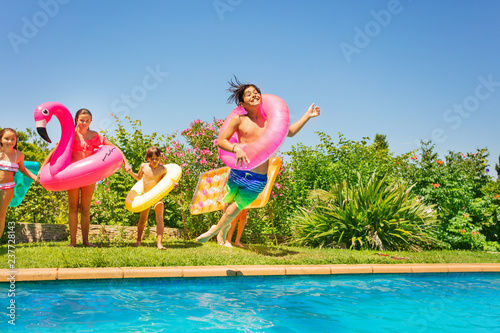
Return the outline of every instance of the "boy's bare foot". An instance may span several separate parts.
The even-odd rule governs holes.
[[[225,242],[224,241],[224,230],[222,230],[218,233],[217,237],[217,241],[220,246],[223,246]]]
[[[244,248],[244,247],[241,243],[237,242],[235,242],[234,245],[240,247],[240,248]]]
[[[89,242],[87,242],[83,244],[86,246],[91,247],[96,247],[98,246]]]
[[[226,247],[232,248],[233,247],[231,243],[232,242],[226,241],[224,244],[225,248]]]
[[[70,247],[74,247],[77,245],[72,243],[71,243],[67,246]]]
[[[211,237],[213,237],[217,227],[216,225],[213,225],[209,230],[196,238],[196,241],[200,243],[204,243],[208,241]]]
[[[136,242],[135,246],[138,247],[141,245],[141,242]]]
[[[156,247],[159,249],[157,250],[166,250],[167,248],[161,245]]]

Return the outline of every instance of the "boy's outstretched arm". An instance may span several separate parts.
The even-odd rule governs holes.
[[[315,117],[319,116],[320,112],[320,110],[319,106],[314,106],[313,102],[311,105],[303,116],[297,121],[289,127],[288,137],[292,137],[299,132],[309,119]]]
[[[141,180],[143,175],[142,165],[141,165],[138,173],[134,173],[132,169],[130,167],[130,171],[126,172],[129,173],[134,179],[138,180]]]

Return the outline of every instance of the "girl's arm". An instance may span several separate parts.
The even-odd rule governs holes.
[[[42,164],[40,168],[40,170],[37,175],[35,180],[36,182],[40,182],[40,173],[43,168],[48,164],[56,148],[53,148],[53,149],[47,156]],[[24,168],[24,165],[23,166]]]
[[[33,174],[30,170],[25,168],[24,163],[24,155],[21,151],[21,155],[19,158],[18,162],[17,162],[19,166],[19,171],[21,172],[28,177],[34,180],[34,181],[38,181],[37,179],[37,175]]]
[[[132,171],[131,167],[124,154],[123,155],[124,164],[123,168],[125,172],[129,173]],[[107,138],[103,137],[103,144],[106,145],[110,145],[120,150],[120,148],[108,140]]]
[[[315,117],[319,116],[320,112],[320,110],[318,106],[315,107],[313,102],[311,105],[303,116],[296,122],[289,127],[288,137],[292,137],[299,132],[309,119]]]

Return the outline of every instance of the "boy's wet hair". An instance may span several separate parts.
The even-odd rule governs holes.
[[[228,97],[227,102],[230,103],[235,102],[236,105],[241,105],[239,104],[243,102],[243,98],[245,90],[249,87],[253,87],[261,94],[260,90],[256,85],[247,83],[242,83],[238,80],[236,76],[233,75],[234,79],[234,83],[232,78],[229,82],[228,80],[230,87],[226,90],[232,94]]]
[[[152,146],[147,149],[146,156],[148,158],[150,158],[154,156],[161,157],[161,152],[159,148],[155,146]]]
[[[3,128],[0,132],[0,147],[4,147],[3,146],[1,142],[1,141],[4,135],[8,132],[13,132],[16,137],[16,144],[14,145],[14,149],[17,149],[18,138],[18,134],[17,133],[14,129],[10,128]]]
[[[79,116],[82,115],[89,115],[91,118],[92,120],[92,113],[87,109],[83,108],[79,110],[78,110],[75,116],[75,126],[77,126],[77,121]]]

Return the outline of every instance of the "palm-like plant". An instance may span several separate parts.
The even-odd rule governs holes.
[[[309,210],[302,208],[294,220],[292,229],[293,241],[301,245],[319,247],[338,247],[344,244],[351,248],[369,248],[383,250],[391,250],[408,249],[417,250],[430,242],[434,242],[433,232],[436,220],[435,212],[432,206],[425,205],[422,201],[411,192],[412,187],[407,182],[397,181],[388,183],[385,176],[380,178],[374,172],[365,185],[358,172],[358,182],[352,185],[345,182],[333,187],[331,192],[314,192],[313,194],[317,199],[318,205]]]

